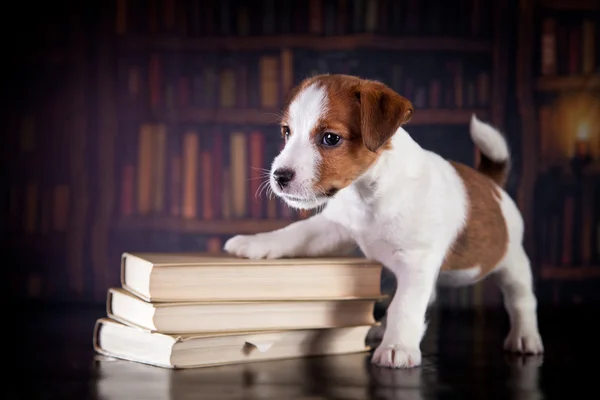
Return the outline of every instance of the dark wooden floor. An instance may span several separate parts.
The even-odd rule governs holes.
[[[4,365],[8,373],[7,385],[2,390],[1,399],[304,399],[563,399],[594,398],[600,379],[598,363],[600,332],[597,321],[599,309],[547,309],[540,311],[541,329],[547,351],[543,357],[511,357],[501,352],[501,343],[508,327],[504,311],[491,311],[477,318],[473,315],[438,311],[432,314],[432,323],[424,344],[424,366],[411,370],[390,370],[370,366],[368,354],[278,361],[204,369],[173,371],[99,357],[91,349],[91,335],[95,318],[105,315],[102,308],[64,308],[25,309],[4,320],[4,354],[9,355]]]

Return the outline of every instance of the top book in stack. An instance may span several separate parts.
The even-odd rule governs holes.
[[[364,258],[352,257],[344,258],[336,257],[257,260],[243,259],[228,255],[208,255],[204,253],[123,253],[121,263],[121,286],[144,300],[152,302],[207,301],[299,300],[304,299],[329,299],[334,300],[358,298],[382,298],[380,288],[382,265]]]

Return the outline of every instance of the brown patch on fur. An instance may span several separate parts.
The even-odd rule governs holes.
[[[509,174],[510,166],[508,161],[504,162],[497,162],[493,161],[484,154],[482,153],[480,157],[480,161],[478,167],[477,165],[477,170],[481,173],[487,176],[500,186],[503,187],[506,183]]]
[[[343,141],[339,146],[332,148],[318,146],[322,161],[319,167],[319,180],[315,184],[315,190],[325,193],[333,193],[347,186],[370,167],[384,151],[391,148],[390,139],[399,127],[410,120],[413,112],[413,107],[411,102],[380,82],[361,79],[354,76],[338,74],[334,75],[321,75],[304,80],[292,92],[284,110],[284,122],[287,118],[287,111],[290,103],[302,90],[314,84],[321,86],[327,91],[328,109],[311,133],[311,137],[318,143],[325,132],[335,133],[341,137]]]
[[[499,203],[500,191],[491,179],[466,165],[450,161],[463,181],[467,192],[469,206],[465,227],[459,235],[447,255],[442,266],[442,270],[458,270],[480,266],[480,276],[484,276],[494,269],[505,255],[508,243],[508,233],[506,223]]]
[[[400,126],[406,123],[411,119],[414,109],[411,102],[398,94],[390,88],[378,82],[372,81],[363,81],[360,88],[361,118],[361,130],[364,143],[368,150],[375,152],[382,146],[387,143],[392,136]]]

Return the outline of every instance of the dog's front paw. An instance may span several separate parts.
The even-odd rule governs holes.
[[[540,354],[544,352],[544,346],[539,332],[535,331],[530,332],[522,330],[515,330],[510,331],[504,342],[504,349],[507,351],[525,354]]]
[[[281,248],[277,240],[272,237],[265,237],[267,235],[257,234],[255,235],[238,235],[231,238],[224,244],[224,250],[229,253],[237,256],[252,259],[272,259],[282,257]]]
[[[405,346],[401,344],[386,344],[384,340],[375,350],[371,362],[381,367],[394,368],[413,368],[421,365],[422,359],[421,351],[417,346],[417,348]]]

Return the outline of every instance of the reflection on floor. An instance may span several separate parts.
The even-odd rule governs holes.
[[[369,361],[369,353],[329,357],[319,357],[174,371],[98,356],[91,350],[91,332],[94,320],[105,312],[102,308],[85,310],[61,309],[23,312],[14,318],[15,324],[23,329],[8,348],[9,381],[7,398],[46,399],[279,399],[426,399],[434,398],[455,399],[532,399],[572,397],[595,388],[595,361],[600,354],[597,340],[600,329],[593,323],[597,309],[544,310],[540,314],[540,326],[547,350],[544,356],[526,357],[504,354],[501,342],[509,327],[503,310],[492,310],[480,315],[465,313],[432,311],[429,331],[424,340],[424,366],[409,370],[394,370],[375,367]]]

